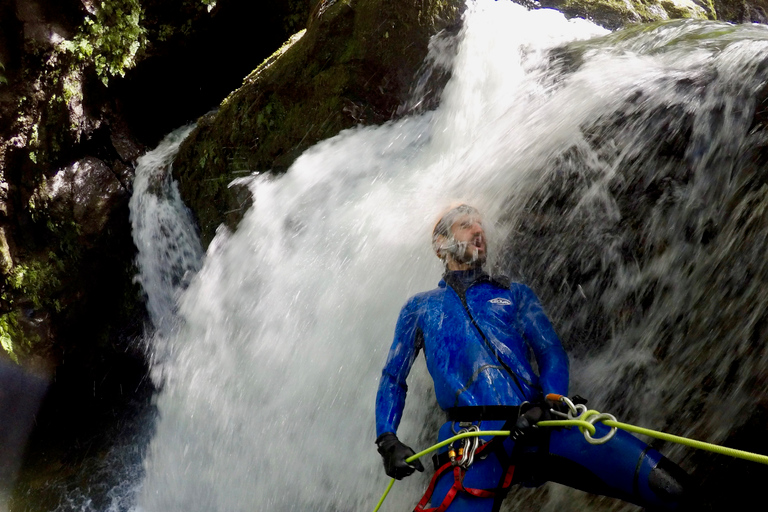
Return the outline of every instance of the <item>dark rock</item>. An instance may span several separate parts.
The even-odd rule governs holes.
[[[426,56],[430,37],[441,30],[458,24],[463,2],[459,0],[431,1],[416,3],[407,0],[387,1],[373,0],[354,2],[326,0],[318,3],[305,33],[297,34],[246,78],[242,87],[228,97],[216,113],[203,117],[181,148],[174,167],[182,196],[199,220],[204,245],[209,243],[220,223],[235,227],[250,203],[243,203],[244,191],[227,187],[231,181],[252,171],[283,172],[308,147],[345,129],[360,124],[380,124],[397,116],[399,107],[405,103],[417,72]]]
[[[117,204],[128,199],[128,192],[112,170],[102,161],[93,157],[87,157],[60,171],[51,179],[45,191],[51,201],[51,214],[54,221],[65,222],[72,219],[77,223],[85,239],[101,234]]]
[[[38,418],[36,432],[27,455],[27,467],[39,475],[55,474],[65,458],[83,460],[83,443],[98,437],[101,448],[88,455],[99,458],[116,439],[107,434],[127,415],[140,416],[148,407],[154,387],[148,377],[148,353],[136,342],[147,321],[139,288],[133,281],[135,248],[132,242],[127,207],[136,159],[166,132],[207,112],[288,36],[306,24],[313,0],[293,0],[263,3],[234,0],[218,0],[213,11],[198,0],[56,0],[0,0],[0,292],[0,359],[13,358],[21,364],[48,368],[54,381]],[[142,14],[140,25],[113,23],[121,8]],[[129,56],[126,64],[107,69],[102,63],[119,61],[115,56]],[[107,32],[96,39],[85,18]],[[38,504],[31,509],[55,509],[59,503]],[[83,43],[87,51],[79,51],[72,41]],[[140,400],[139,411],[126,405]]]
[[[740,0],[713,0],[718,19],[738,23],[766,23],[766,8],[768,8],[768,2],[765,0],[752,0],[748,1]]]

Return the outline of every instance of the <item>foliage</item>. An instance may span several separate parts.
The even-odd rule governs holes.
[[[16,312],[0,316],[0,346],[10,357],[13,361],[18,363],[18,348],[20,336],[18,334],[20,331],[16,317]]]
[[[16,265],[10,272],[8,278],[8,284],[11,290],[20,294],[31,301],[35,308],[39,309],[49,305],[55,310],[60,310],[61,306],[55,299],[51,299],[52,293],[61,286],[60,274],[64,272],[66,265],[52,253],[48,253],[49,262],[33,261],[28,264]]]
[[[6,352],[11,359],[16,363],[20,363],[20,360],[30,355],[31,349],[40,342],[40,338],[36,334],[30,333],[22,327],[19,319],[23,312],[16,310],[0,316],[0,349]]]
[[[81,61],[91,61],[95,64],[97,75],[106,86],[110,77],[118,75],[124,76],[125,71],[135,65],[137,54],[146,44],[146,30],[141,24],[144,14],[139,0],[105,0],[100,3],[95,15],[86,18],[79,34],[69,41],[62,42],[62,47],[73,54]]]
[[[66,276],[67,264],[54,253],[50,251],[45,258],[33,260],[27,263],[15,265],[4,278],[2,300],[6,307],[13,310],[0,316],[0,346],[15,362],[34,351],[41,340],[37,335],[28,332],[20,326],[19,315],[23,315],[22,308],[38,310],[61,312],[63,308],[61,301],[55,297],[62,287],[62,277]]]
[[[9,82],[8,81],[2,73],[0,73],[0,84],[6,84]],[[0,62],[0,72],[4,71],[6,69],[5,68],[2,62]]]

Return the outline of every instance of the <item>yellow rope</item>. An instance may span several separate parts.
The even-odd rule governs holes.
[[[389,483],[384,493],[377,504],[373,512],[378,512],[378,511],[386,498],[392,487],[396,479],[392,478]]]
[[[768,464],[768,456],[735,449],[704,442],[670,434],[639,427],[633,425],[610,420],[606,420],[603,422],[606,426],[619,428],[627,431],[645,435],[659,439],[684,445],[693,448],[705,450],[716,453],[746,460],[763,464]]]
[[[597,421],[600,421],[607,426],[613,428],[619,428],[626,431],[644,435],[665,441],[677,443],[695,449],[699,449],[763,464],[768,464],[768,456],[726,447],[671,434],[666,433],[608,419]],[[594,410],[588,410],[581,415],[577,420],[549,421],[543,421],[536,424],[540,426],[566,426],[562,423],[569,423],[580,428],[583,433],[585,427],[590,430],[590,434],[594,435],[594,427],[586,420],[591,416],[599,415],[600,413]],[[591,430],[587,425],[592,426]]]
[[[694,448],[768,465],[768,456],[721,446],[632,425],[607,419],[600,421],[608,427],[616,428],[666,441],[672,442]],[[434,445],[406,459],[407,464],[442,447],[464,438],[484,436],[509,436],[511,431],[478,431],[459,434]],[[547,427],[579,427],[580,431],[588,430],[591,436],[595,434],[595,426],[586,420],[589,416],[600,415],[598,411],[588,410],[577,419],[569,420],[551,420],[538,422],[536,426]],[[373,512],[378,512],[396,480],[392,478]]]

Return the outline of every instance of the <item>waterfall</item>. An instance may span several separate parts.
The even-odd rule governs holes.
[[[147,309],[153,326],[152,356],[154,373],[162,373],[163,363],[169,358],[173,345],[164,341],[177,323],[176,311],[178,298],[200,267],[203,257],[203,251],[191,213],[181,199],[177,184],[172,180],[171,173],[172,164],[181,143],[192,130],[192,125],[174,131],[166,137],[157,148],[138,159],[134,183],[134,191],[129,204],[133,238],[138,251],[137,264],[139,271],[136,280],[141,286],[146,296]]]
[[[132,225],[134,242],[138,249],[137,264],[139,271],[137,279],[147,296],[147,308],[154,326],[161,326],[174,316],[178,292],[183,290],[188,279],[198,271],[203,255],[202,249],[191,214],[181,200],[177,185],[171,178],[171,166],[181,143],[193,128],[189,126],[175,131],[165,138],[157,148],[141,157],[137,163],[133,194],[130,203],[130,218]]]
[[[762,191],[747,174],[753,151],[767,140],[752,126],[757,96],[766,83],[766,67],[759,58],[768,49],[768,29],[691,21],[641,26],[612,34],[583,20],[568,20],[553,10],[530,11],[510,2],[479,0],[469,6],[452,63],[453,72],[438,109],[385,124],[348,130],[307,150],[282,177],[255,173],[246,180],[255,202],[235,232],[220,230],[201,261],[188,218],[166,173],[135,192],[132,212],[144,286],[162,354],[162,389],[157,398],[159,418],[146,460],[138,508],[143,511],[371,510],[387,483],[374,443],[374,398],[399,309],[410,295],[435,287],[442,271],[428,243],[435,217],[451,202],[465,201],[485,212],[492,267],[521,277],[539,293],[572,357],[572,391],[589,397],[597,407],[656,428],[675,427],[716,442],[728,436],[715,407],[728,404],[730,416],[737,419],[754,393],[755,369],[726,373],[742,357],[766,358],[757,342],[719,348],[695,335],[709,331],[693,324],[742,301],[706,302],[713,290],[696,286],[741,245],[724,243],[717,252],[709,242],[732,224],[757,223],[736,199],[747,183]],[[399,437],[415,448],[430,445],[439,419],[423,357],[419,359],[409,379],[409,397]],[[599,500],[550,485],[542,491],[515,490],[509,502],[517,510],[560,510],[621,507],[611,500]],[[384,510],[411,510],[423,490],[428,475],[417,475],[397,484]],[[697,363],[721,380],[705,389],[680,368]],[[709,463],[675,448],[668,450],[689,469]],[[759,329],[761,309],[753,307],[747,329]],[[712,416],[692,416],[686,396]],[[160,169],[169,166],[170,151],[161,158]],[[690,326],[671,324],[682,314]]]

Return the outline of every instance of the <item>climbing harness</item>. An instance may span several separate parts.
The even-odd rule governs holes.
[[[482,431],[477,424],[472,426],[476,428],[462,428],[456,435],[434,445],[405,459],[409,463],[441,448],[462,441],[461,445],[451,460],[440,467],[433,477],[424,496],[413,512],[444,512],[460,490],[479,497],[491,497],[500,492],[506,492],[511,485],[515,466],[510,464],[498,487],[490,490],[466,488],[463,484],[463,478],[466,470],[474,459],[493,447],[495,441],[511,434],[510,430],[496,430]],[[768,456],[725,447],[620,422],[612,415],[588,409],[582,404],[575,404],[568,397],[551,394],[546,397],[547,401],[563,403],[568,409],[566,413],[553,409],[549,412],[563,419],[539,421],[536,425],[540,427],[578,427],[589,444],[603,444],[609,442],[619,429],[694,448],[768,465]],[[454,484],[441,505],[433,508],[423,508],[429,501],[437,480],[452,468],[454,472]],[[479,436],[497,438],[474,448],[470,455],[463,440],[474,438],[479,445]],[[607,435],[594,439],[596,422],[601,422],[611,429]],[[395,482],[393,477],[373,511],[378,512]]]
[[[514,472],[514,465],[508,465],[498,486],[494,489],[479,489],[466,487],[463,482],[467,470],[473,462],[475,457],[492,450],[501,444],[495,442],[497,438],[481,445],[479,434],[486,435],[487,433],[480,430],[479,425],[474,425],[470,423],[460,423],[461,430],[457,432],[452,428],[458,439],[452,443],[447,453],[449,460],[438,468],[431,480],[426,492],[415,508],[413,512],[444,512],[450,505],[460,491],[476,497],[485,498],[496,497],[507,490],[511,485]],[[453,471],[454,483],[439,506],[429,508],[423,508],[429,503],[438,480],[449,471]],[[459,437],[464,434],[472,437]]]

